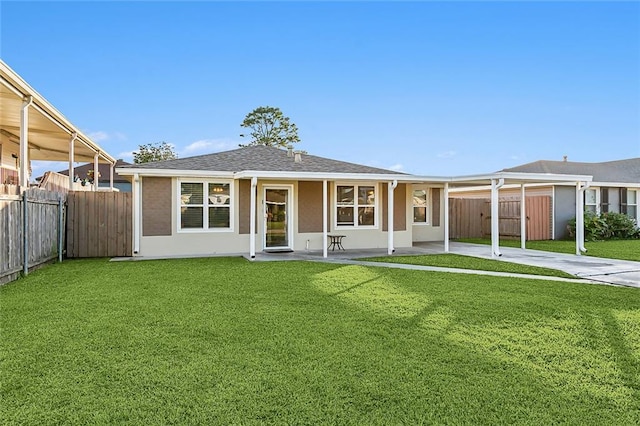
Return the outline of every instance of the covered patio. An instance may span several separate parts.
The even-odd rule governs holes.
[[[30,179],[30,160],[55,161],[69,162],[68,189],[74,189],[74,162],[93,162],[94,170],[98,170],[98,163],[106,163],[110,165],[110,189],[113,190],[113,174],[116,160],[69,121],[43,97],[6,64],[0,59],[0,149],[2,177],[1,183],[17,185],[21,188],[28,188]],[[98,179],[93,179],[93,191],[98,190]]]

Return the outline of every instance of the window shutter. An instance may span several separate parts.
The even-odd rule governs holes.
[[[609,188],[604,187],[606,188],[601,188],[600,200],[601,208],[601,213],[607,213],[609,210]]]

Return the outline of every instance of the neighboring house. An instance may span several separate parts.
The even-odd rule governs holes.
[[[74,175],[77,181],[83,182],[83,181],[87,182],[93,178],[94,163],[88,163],[74,168]],[[113,188],[114,188],[121,192],[131,192],[131,183],[129,179],[123,176],[121,176],[114,170],[113,177]],[[111,180],[110,177],[110,164],[101,163],[98,167],[99,173],[99,188],[110,187]],[[130,165],[130,163],[118,158],[115,164],[115,167]],[[59,173],[68,176],[69,172],[68,169],[57,172]]]
[[[95,164],[102,163],[109,165],[115,164],[115,159],[78,129],[6,64],[0,59],[0,184],[17,185],[21,188],[28,188],[31,177],[31,160],[75,162],[82,161],[90,161]],[[69,189],[75,187],[70,179],[67,183]]]
[[[257,251],[323,250],[323,256],[327,255],[327,239],[334,235],[345,235],[343,245],[349,249],[386,248],[391,254],[395,247],[411,247],[415,241],[445,241],[445,251],[448,247],[448,207],[446,194],[449,187],[487,184],[561,182],[584,183],[590,180],[589,176],[545,175],[505,173],[466,177],[423,177],[263,146],[252,146],[201,156],[118,167],[117,172],[132,179],[134,219],[133,234],[134,254],[146,256],[197,255],[248,253],[253,257]],[[387,232],[391,222],[393,232]]]
[[[584,191],[582,202],[584,210],[599,214],[609,212],[617,212],[626,214],[640,223],[640,210],[638,204],[640,197],[640,158],[633,158],[614,161],[589,163],[585,162],[557,161],[541,160],[510,168],[503,169],[502,172],[515,173],[591,175],[593,180]],[[550,196],[552,201],[550,214],[553,219],[553,239],[561,239],[569,237],[567,226],[570,220],[576,217],[576,188],[566,183],[555,183],[553,184],[535,184],[527,187],[527,195]],[[488,189],[481,190],[455,190],[450,196],[458,198],[469,198],[488,197]],[[501,199],[520,200],[520,189],[505,187],[500,192]]]

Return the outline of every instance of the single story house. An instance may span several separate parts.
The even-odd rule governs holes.
[[[485,175],[457,177],[431,177],[414,175],[351,163],[265,146],[251,146],[200,156],[117,167],[117,173],[131,178],[133,198],[133,253],[139,256],[174,256],[248,253],[253,258],[256,252],[309,250],[320,251],[327,257],[328,242],[335,236],[344,236],[343,246],[350,249],[386,248],[390,255],[398,247],[411,247],[416,241],[442,241],[448,251],[448,192],[450,187],[491,184],[493,198],[497,199],[499,189],[506,183],[522,185],[533,183],[565,182],[575,185],[577,197],[590,180],[591,176],[513,173],[502,172]],[[498,234],[496,230],[492,246],[492,254],[499,255]],[[577,235],[577,254],[583,242]],[[491,229],[498,229],[497,213]]]
[[[583,209],[598,214],[609,212],[625,213],[640,223],[640,211],[637,204],[640,199],[640,158],[634,158],[603,162],[573,162],[566,159],[562,161],[541,160],[501,170],[508,173],[559,174],[584,175],[592,175],[592,180],[584,190],[582,201]],[[563,239],[569,236],[567,226],[569,221],[576,217],[576,204],[575,189],[572,184],[565,182],[533,184],[527,186],[527,195],[547,196],[551,198],[549,215],[552,219],[552,239]],[[476,198],[489,196],[489,187],[454,189],[449,195],[456,198]],[[520,200],[520,188],[506,186],[499,191],[502,200]]]

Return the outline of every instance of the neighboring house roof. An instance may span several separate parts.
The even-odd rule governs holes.
[[[302,162],[296,162],[289,154],[287,150],[259,145],[255,146],[243,147],[238,149],[193,157],[130,165],[122,168],[171,170],[198,170],[232,172],[250,171],[289,172],[334,173],[377,174],[392,174],[405,175],[404,173],[320,157],[306,154],[301,154]]]
[[[88,178],[88,172],[94,168],[94,163],[88,163],[75,167],[74,168],[74,174],[81,179]],[[99,163],[98,168],[100,175],[99,182],[110,182],[110,164]],[[130,180],[120,175],[114,170],[113,181],[116,182],[130,182]],[[132,164],[127,162],[119,158],[116,162],[115,167],[118,167],[130,165]],[[70,170],[66,169],[58,172],[59,173],[68,176]]]
[[[640,183],[640,158],[627,159],[614,161],[592,163],[582,162],[540,160],[511,168],[501,170],[507,172],[543,173],[585,175],[589,175],[593,176],[593,182],[630,183]]]

